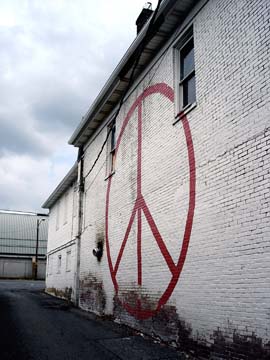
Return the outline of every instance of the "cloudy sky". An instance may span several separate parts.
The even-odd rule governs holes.
[[[41,205],[73,164],[76,158],[77,150],[66,143],[90,105],[136,35],[135,21],[145,2],[141,0],[128,1],[122,0],[0,0],[0,168],[0,209],[7,209],[29,211],[40,211]],[[153,1],[154,7],[158,1]]]

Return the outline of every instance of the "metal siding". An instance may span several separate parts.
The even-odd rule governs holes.
[[[8,213],[0,212],[0,254],[17,254],[35,256],[37,223],[37,218],[42,218],[32,214],[26,214]],[[39,232],[39,255],[46,255],[47,244],[48,230],[48,220],[46,217],[46,220],[40,223]]]

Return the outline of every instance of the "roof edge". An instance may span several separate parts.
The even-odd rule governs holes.
[[[45,216],[45,217],[49,215],[45,213],[39,213],[30,211],[14,210],[4,209],[0,209],[0,214],[21,215],[38,216]]]
[[[69,139],[68,144],[76,146],[77,140],[81,134],[84,130],[90,119],[92,117],[98,112],[100,106],[104,101],[108,95],[114,88],[120,79],[120,75],[125,66],[127,65],[134,54],[140,46],[147,32],[149,22],[153,16],[150,17],[142,29],[132,43],[116,67],[103,87],[97,96],[87,112]],[[163,0],[161,4],[155,20],[156,23],[158,23],[159,19],[168,9],[168,8],[178,0]]]
[[[43,203],[42,208],[46,209],[50,209],[59,198],[75,180],[77,178],[78,172],[78,167],[77,162],[76,162],[61,181],[45,202]]]

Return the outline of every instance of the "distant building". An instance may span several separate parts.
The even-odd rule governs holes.
[[[46,278],[45,277],[47,241],[48,233],[48,214],[39,214],[26,212],[14,211],[0,210],[0,278],[20,278],[29,279],[33,278],[42,279]],[[36,252],[38,260],[36,263]]]
[[[72,294],[71,298],[81,308],[102,315],[110,315],[118,321],[192,351],[195,358],[220,359],[269,359],[270,329],[269,315],[270,293],[270,83],[270,0],[229,0],[164,0],[145,25],[140,14],[138,34],[73,134],[69,143],[78,148],[78,183],[72,169],[44,205],[50,209],[49,250],[53,257],[52,269],[47,278],[47,290],[61,296]],[[144,11],[147,19],[150,11]]]
[[[49,293],[75,301],[76,273],[76,250],[75,241],[78,230],[77,199],[78,195],[77,188],[77,175],[78,177],[77,163],[73,167],[61,182],[43,205],[43,207],[50,209],[47,256],[47,267],[46,288]]]

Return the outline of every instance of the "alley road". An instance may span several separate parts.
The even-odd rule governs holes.
[[[140,336],[128,329],[120,326],[109,320],[102,320],[88,315],[80,310],[71,307],[64,301],[51,297],[43,292],[44,283],[39,281],[18,281],[0,280],[0,360],[75,360],[123,359],[127,360],[148,359],[182,359],[176,351],[155,343]]]

